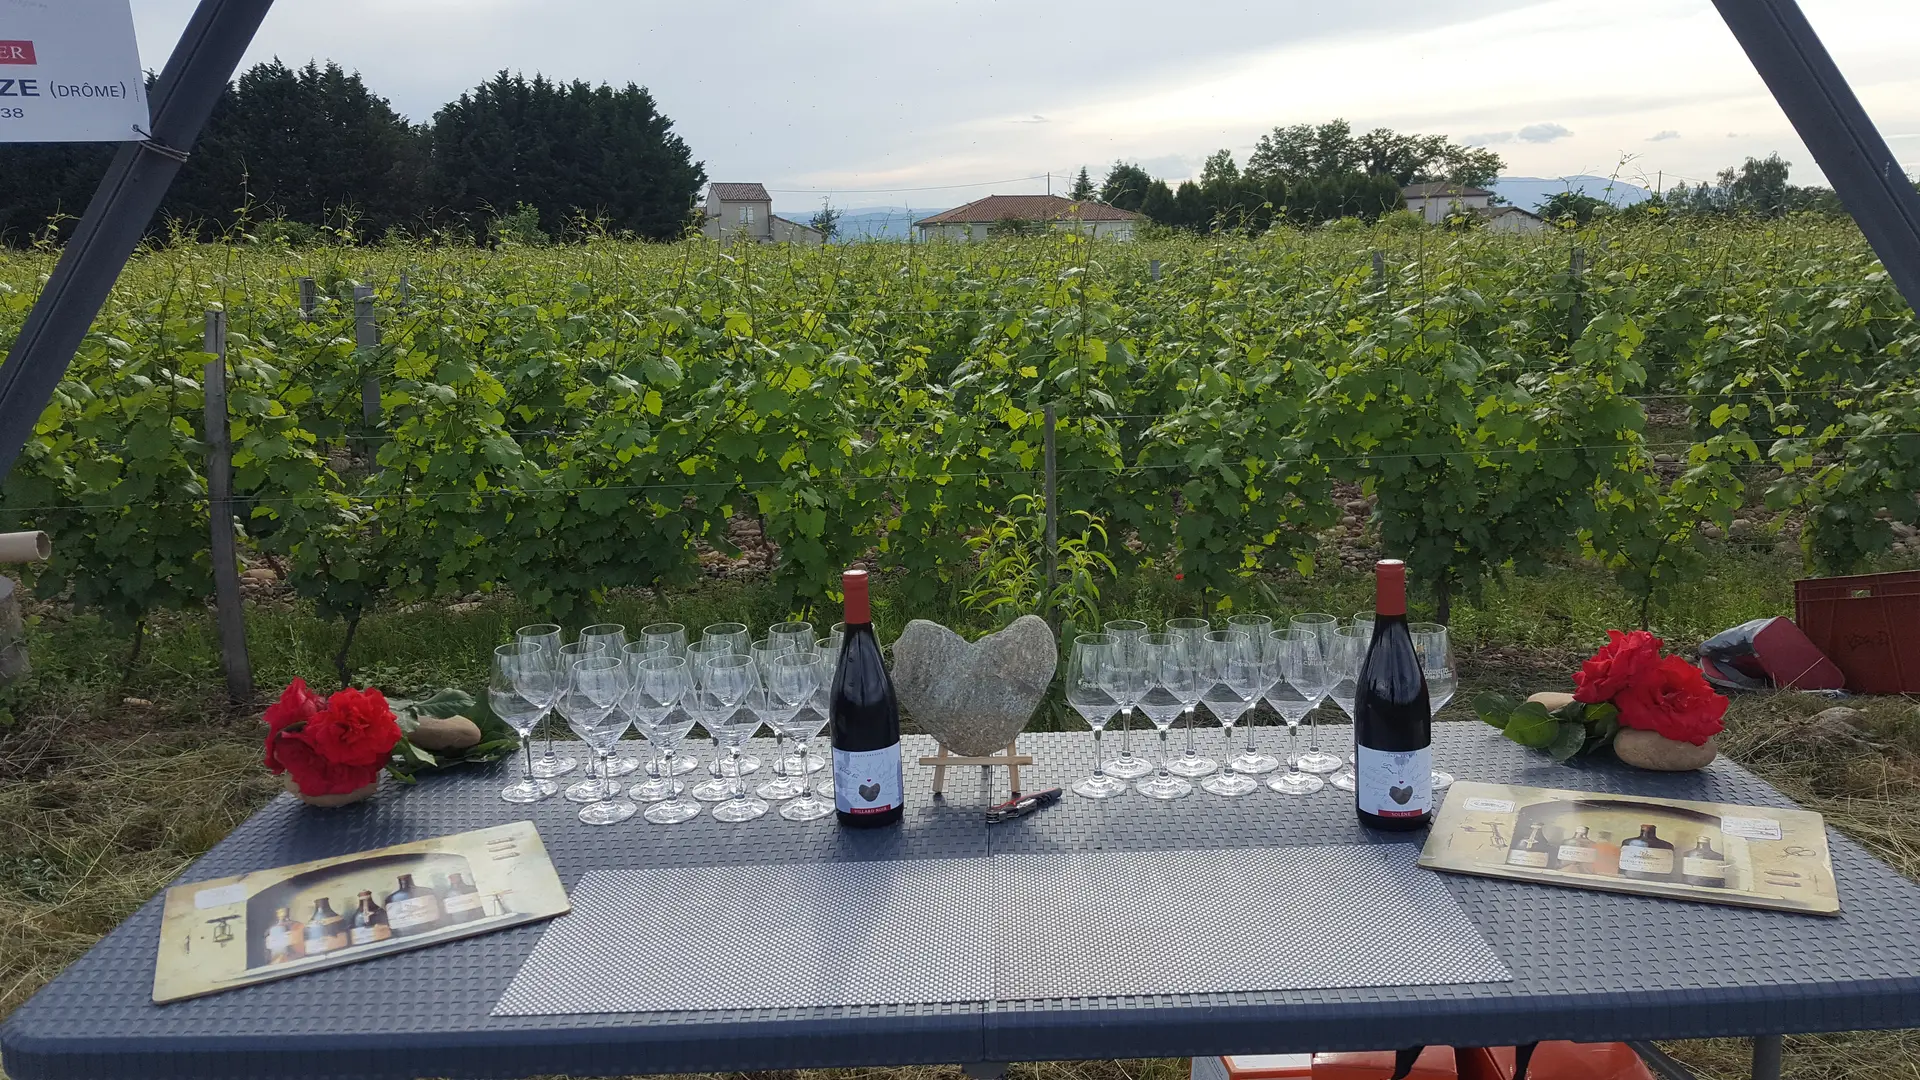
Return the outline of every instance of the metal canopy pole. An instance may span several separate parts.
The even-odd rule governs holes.
[[[0,478],[9,472],[124,266],[137,246],[272,4],[272,0],[202,0],[154,89],[150,141],[127,143],[120,149],[0,370]]]
[[[1891,278],[1912,306],[1920,311],[1920,197],[1795,0],[1713,0],[1717,8],[1888,271]]]

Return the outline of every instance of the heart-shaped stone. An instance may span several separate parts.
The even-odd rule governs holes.
[[[1002,750],[1023,730],[1048,691],[1059,660],[1054,634],[1044,620],[1030,614],[972,644],[942,625],[921,619],[910,622],[894,645],[892,678],[900,704],[919,726],[951,752],[963,756],[985,756]]]

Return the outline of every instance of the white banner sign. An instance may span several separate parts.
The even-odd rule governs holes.
[[[0,142],[90,142],[139,140],[149,123],[148,107],[129,0],[0,0]]]

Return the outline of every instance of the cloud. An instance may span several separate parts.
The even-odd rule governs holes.
[[[1464,144],[1470,146],[1482,146],[1511,143],[1515,137],[1515,132],[1497,132],[1495,133],[1484,133],[1467,135],[1463,140]]]
[[[1018,124],[1044,124],[1049,122],[1048,118],[1039,114],[1034,114],[1029,117],[1023,118],[1014,118],[1007,122]]]
[[[1646,140],[1650,142],[1659,142],[1675,140],[1681,137],[1680,133],[1676,130],[1669,129],[1658,132]]]
[[[1571,130],[1558,123],[1539,123],[1523,127],[1517,133],[1518,138],[1527,142],[1539,144],[1549,143],[1574,134]]]

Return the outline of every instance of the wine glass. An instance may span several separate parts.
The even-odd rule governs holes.
[[[620,798],[620,785],[607,775],[607,764],[612,750],[630,724],[627,714],[616,707],[625,691],[625,666],[622,660],[602,652],[594,657],[576,662],[572,670],[568,693],[570,725],[596,755],[601,765],[600,791],[577,816],[583,823],[593,825],[613,824],[630,818],[638,809],[632,801]]]
[[[685,625],[674,622],[662,622],[643,626],[639,632],[638,642],[654,646],[648,650],[650,653],[663,651],[678,656],[684,656],[688,645],[687,631]]]
[[[1237,772],[1254,775],[1267,773],[1279,768],[1279,761],[1273,756],[1258,752],[1255,746],[1255,720],[1259,701],[1279,675],[1278,665],[1270,642],[1274,627],[1272,618],[1261,615],[1235,615],[1227,620],[1228,629],[1248,634],[1261,666],[1262,685],[1260,694],[1256,694],[1253,706],[1245,716],[1246,741],[1244,751],[1231,759],[1226,766]]]
[[[556,700],[562,688],[559,652],[563,645],[562,628],[555,624],[533,624],[516,629],[515,634],[516,641],[533,643],[545,651],[548,663],[556,668],[556,676],[550,682],[552,697]],[[553,739],[553,728],[549,725],[544,755],[533,765],[533,774],[540,778],[554,778],[571,772],[577,766],[573,758],[556,755]],[[553,699],[541,703],[541,718],[545,719],[553,707]]]
[[[801,714],[802,718],[817,717],[820,725],[809,737],[816,735],[828,725],[831,714],[833,687],[839,664],[839,653],[825,650],[827,639],[823,639],[815,653],[824,661],[820,684],[811,696],[809,708]],[[822,760],[815,758],[809,768],[809,772],[823,772],[821,781],[816,787],[816,794],[822,799],[833,801],[837,795],[832,772]],[[797,717],[796,725],[801,722]]]
[[[711,663],[734,655],[726,642],[703,640],[689,645],[687,652],[691,689],[683,700],[683,707],[691,714],[713,742],[715,757],[707,770],[708,778],[698,783],[691,791],[694,798],[703,802],[720,802],[730,797],[732,788],[727,776],[727,769],[739,767],[726,756],[723,741],[723,718],[716,700],[700,693],[702,670]]]
[[[1106,634],[1080,634],[1072,644],[1065,675],[1065,697],[1069,704],[1088,724],[1093,732],[1093,774],[1074,786],[1075,793],[1088,798],[1101,799],[1113,797],[1126,792],[1127,784],[1104,771],[1101,738],[1105,726],[1119,710],[1119,705],[1107,687],[1106,669],[1115,662],[1116,637]]]
[[[678,707],[691,688],[690,664],[683,656],[653,655],[639,661],[628,699],[628,711],[635,725],[664,756],[663,773],[668,790],[664,800],[649,806],[643,815],[648,821],[660,824],[677,824],[699,816],[702,810],[698,803],[680,798],[683,786],[671,780],[676,751],[695,723],[692,714]]]
[[[1374,611],[1369,610],[1358,612],[1354,614],[1348,625],[1362,629],[1370,642],[1376,615]]]
[[[622,624],[606,623],[587,626],[581,632],[578,639],[580,643],[599,644],[608,656],[620,658],[629,641],[625,628]],[[641,769],[641,761],[631,753],[623,753],[611,757],[602,763],[608,777],[626,776]]]
[[[781,817],[795,821],[811,821],[835,812],[835,804],[818,796],[812,790],[810,744],[827,723],[826,713],[814,707],[816,696],[829,670],[828,658],[812,650],[787,652],[776,656],[766,678],[769,691],[786,709],[788,733],[800,747],[800,763],[795,772],[800,782],[800,794],[780,807]]]
[[[823,641],[828,643],[825,647],[836,664],[843,642],[846,623],[842,622],[837,622],[832,625]]]
[[[1457,692],[1457,670],[1450,645],[1448,628],[1441,623],[1411,623],[1409,629],[1427,681],[1431,716],[1435,718]],[[1437,792],[1446,790],[1455,780],[1452,773],[1436,768],[1432,770],[1432,789]]]
[[[735,622],[722,622],[709,625],[703,629],[702,642],[720,641],[725,643],[729,651],[742,655],[748,655],[751,638],[746,624]]]
[[[1331,684],[1327,695],[1348,717],[1349,755],[1327,782],[1338,789],[1351,792],[1355,789],[1356,775],[1352,761],[1355,708],[1359,676],[1371,638],[1371,628],[1345,625],[1335,631],[1329,657]]]
[[[1196,778],[1213,773],[1218,769],[1218,763],[1197,753],[1193,727],[1197,714],[1197,707],[1208,686],[1202,677],[1181,700],[1184,708],[1186,739],[1182,755],[1168,764],[1169,770],[1180,777]],[[1182,643],[1198,664],[1204,667],[1206,635],[1211,632],[1210,622],[1203,619],[1173,619],[1165,622],[1164,633]]]
[[[766,640],[773,643],[785,642],[793,651],[811,651],[815,642],[814,628],[810,622],[802,621],[788,621],[775,624],[769,627]]]
[[[1288,771],[1267,781],[1270,788],[1283,794],[1304,795],[1322,790],[1325,784],[1321,777],[1301,768],[1301,756],[1298,752],[1298,731],[1300,723],[1325,697],[1329,680],[1328,663],[1322,651],[1318,635],[1308,630],[1274,630],[1271,639],[1278,679],[1266,691],[1266,700],[1287,725],[1289,734]]]
[[[1203,641],[1204,677],[1205,688],[1202,699],[1222,724],[1226,754],[1231,758],[1233,746],[1233,726],[1258,700],[1264,687],[1261,656],[1249,634],[1235,630],[1209,632]],[[1217,795],[1237,797],[1257,790],[1258,784],[1251,776],[1228,768],[1207,776],[1199,783],[1202,789]]]
[[[645,662],[651,659],[680,659],[684,665],[684,658],[675,656],[645,639],[630,642],[621,652],[625,685],[616,708],[626,715],[636,731],[645,737],[647,729],[638,719],[642,699],[638,693],[638,678]],[[628,795],[635,800],[651,803],[661,801],[679,793],[683,786],[668,775],[659,743],[648,738],[648,759],[645,763],[646,782],[629,784]]]
[[[779,800],[799,795],[799,786],[787,778],[786,732],[784,726],[773,718],[782,706],[765,693],[765,677],[775,656],[798,649],[794,637],[775,638],[771,636],[751,643],[750,649],[759,688],[748,696],[746,707],[762,718],[773,731],[775,738],[775,752],[772,770],[776,777],[755,790],[764,798]],[[805,648],[812,649],[809,642]]]
[[[708,625],[703,631],[701,646],[717,645],[734,654],[750,657],[751,638],[745,623],[723,622]],[[724,792],[731,787],[724,783],[725,778],[735,774],[727,770],[739,770],[741,774],[750,774],[758,771],[761,766],[759,759],[751,755],[741,755],[736,758],[723,758],[716,754],[716,758],[708,767],[709,777],[720,782],[719,791]],[[724,793],[716,798],[726,798]],[[700,797],[698,787],[695,796]]]
[[[1152,683],[1140,642],[1149,629],[1146,623],[1138,620],[1113,620],[1104,624],[1103,631],[1115,638],[1114,686],[1108,687],[1118,705],[1123,730],[1121,751],[1117,758],[1104,764],[1104,770],[1110,775],[1123,780],[1135,780],[1152,771],[1153,766],[1143,758],[1134,757],[1131,744],[1131,714]]]
[[[1160,799],[1183,798],[1191,793],[1192,785],[1188,780],[1172,774],[1168,766],[1167,734],[1171,725],[1185,710],[1184,699],[1201,691],[1203,679],[1199,659],[1184,641],[1167,634],[1146,634],[1141,639],[1140,644],[1152,682],[1150,689],[1139,699],[1138,706],[1158,730],[1160,742],[1160,764],[1153,776],[1140,782],[1136,789],[1144,796]]]
[[[737,767],[741,745],[759,729],[761,718],[742,706],[757,682],[751,657],[736,654],[712,658],[695,671],[695,693],[711,703],[716,718],[704,721],[710,732],[716,732],[737,765],[730,773],[729,798],[714,807],[713,816],[722,821],[741,822],[760,817],[768,811],[768,804],[748,792],[742,771]]]
[[[560,673],[561,693],[556,701],[554,710],[581,741],[586,742],[585,728],[595,722],[592,701],[575,693],[572,684],[574,667],[583,660],[609,657],[600,644],[576,642],[562,647],[560,651],[561,665]],[[565,789],[562,794],[571,802],[592,802],[607,796],[606,788],[594,776],[594,759],[589,756],[585,778]],[[578,716],[574,715],[577,708],[585,710]]]
[[[762,686],[750,692],[745,707],[775,732],[777,743],[782,748],[792,728],[792,722],[805,702],[789,703],[765,683],[780,659],[801,654],[788,652],[769,659],[767,665],[758,669]],[[771,801],[780,801],[797,797],[802,789],[797,777],[801,764],[796,758],[794,776],[778,774],[756,788],[755,793],[761,798]],[[775,764],[785,759],[785,749],[778,749]]]
[[[518,733],[527,766],[522,779],[504,788],[500,798],[513,803],[531,803],[550,797],[557,789],[556,783],[535,774],[530,735],[549,707],[541,702],[550,701],[553,695],[548,686],[553,678],[552,668],[540,646],[531,642],[518,641],[494,648],[488,687],[489,705],[494,714]]]

